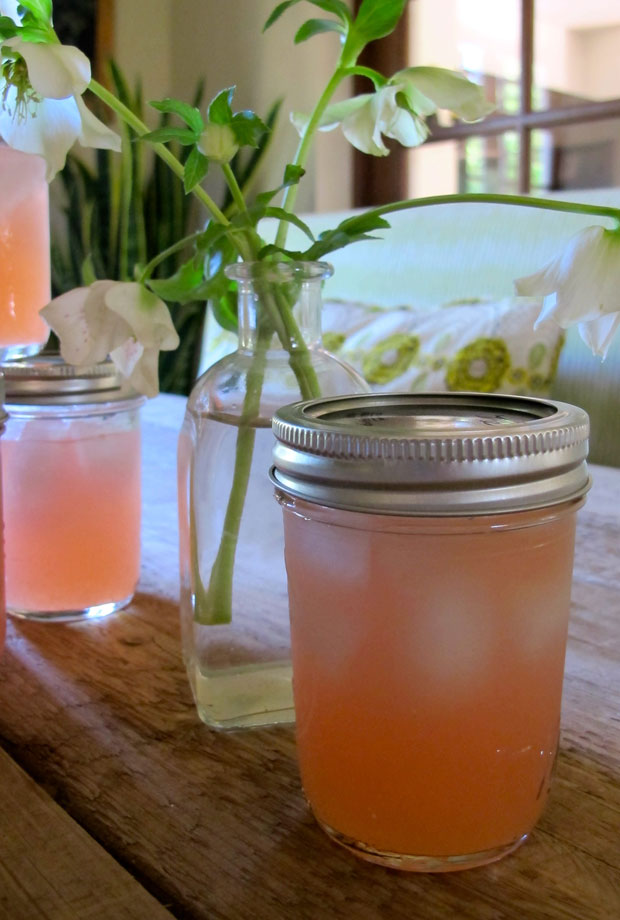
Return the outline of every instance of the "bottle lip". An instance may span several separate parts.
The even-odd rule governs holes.
[[[369,512],[420,515],[463,515],[531,509],[556,504],[585,494],[590,482],[586,466],[589,426],[587,414],[575,406],[550,400],[495,394],[465,393],[375,394],[314,400],[285,407],[274,416],[273,429],[276,439],[272,480],[284,493],[328,506]]]
[[[135,399],[140,402],[144,399],[125,382],[111,360],[80,367],[67,364],[58,354],[41,354],[0,364],[0,371],[4,377],[5,399],[6,404],[62,405],[68,403],[93,403]]]
[[[288,261],[284,262],[251,261],[247,262],[238,262],[228,266],[224,270],[227,277],[238,282],[270,281],[275,282],[321,280],[331,277],[334,272],[333,266],[329,263],[321,261]]]

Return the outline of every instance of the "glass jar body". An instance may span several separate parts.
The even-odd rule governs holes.
[[[569,611],[577,499],[552,508],[472,517],[403,517],[326,508],[276,492],[283,509],[291,620],[298,754],[304,791],[318,820],[331,837],[365,859],[396,868],[418,871],[445,871],[468,868],[498,859],[520,845],[536,823],[545,804],[558,741],[563,670]]]
[[[2,445],[7,609],[14,616],[42,621],[65,621],[104,616],[125,606],[131,601],[140,572],[141,456],[139,408],[143,400],[138,398],[113,403],[33,406],[21,403],[7,406],[10,415]]]
[[[335,394],[367,391],[367,386],[357,373],[320,347],[321,271],[302,265],[290,307],[298,329],[293,360],[272,328],[265,300],[280,297],[279,278],[254,278],[252,267],[244,266],[249,275],[240,278],[239,349],[210,368],[197,382],[190,397],[179,443],[179,503],[182,637],[185,662],[200,718],[211,726],[226,730],[294,721],[291,681],[290,635],[281,514],[274,502],[269,477],[273,439],[270,422],[275,411],[286,403],[300,399],[309,379],[319,392]],[[301,351],[301,364],[294,368]]]
[[[45,175],[45,163],[42,158],[15,150],[0,142],[0,262],[2,266],[0,281],[0,360],[9,360],[38,353],[46,342],[49,334],[48,326],[39,315],[39,310],[49,302],[51,296],[50,275],[49,193]]]

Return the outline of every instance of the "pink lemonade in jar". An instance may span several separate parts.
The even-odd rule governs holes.
[[[362,520],[371,516],[315,508],[301,502],[285,513],[286,560],[289,582],[298,747],[303,787],[319,821],[345,841],[362,841],[369,850],[436,857],[492,851],[520,841],[536,823],[545,803],[557,745],[575,525],[573,507],[554,514],[532,512],[479,519],[474,531],[470,520],[424,521]]]
[[[272,479],[283,510],[299,764],[304,792],[322,828],[358,856],[390,867],[416,871],[450,871],[485,864],[506,855],[526,839],[544,808],[558,744],[562,685],[570,603],[576,512],[590,483],[586,467],[588,420],[584,411],[564,403],[495,394],[383,394],[315,400],[282,408],[274,417],[275,446]]]
[[[139,410],[145,398],[126,388],[111,361],[76,369],[54,355],[38,355],[1,365],[5,376],[8,421],[2,442],[6,593],[7,611],[15,616],[43,621],[76,620],[104,616],[128,605],[133,595],[140,572],[141,486],[141,446]]]
[[[0,358],[13,358],[36,353],[47,341],[49,329],[38,313],[50,300],[50,252],[48,187],[45,177],[45,161],[40,157],[14,150],[0,143]]]
[[[133,594],[139,573],[140,559],[140,434],[138,429],[105,433],[102,425],[98,434],[80,431],[80,421],[74,421],[72,435],[55,439],[35,436],[6,441],[2,446],[5,475],[4,511],[6,535],[6,581],[7,605],[11,611],[76,611],[100,604],[123,601]]]

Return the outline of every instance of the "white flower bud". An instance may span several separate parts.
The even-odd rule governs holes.
[[[238,150],[238,145],[232,128],[228,125],[223,125],[209,122],[202,133],[197,145],[199,150],[207,157],[211,160],[221,163],[228,163]]]

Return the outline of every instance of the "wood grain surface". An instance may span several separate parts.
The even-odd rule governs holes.
[[[156,920],[170,920],[171,915],[124,870],[29,777],[0,749],[0,916],[17,920],[41,918],[56,920],[139,920],[146,917]]]
[[[181,658],[177,600],[175,444],[184,402],[176,397],[160,397],[145,409],[145,503],[143,573],[136,599],[128,610],[105,621],[76,625],[9,623],[6,652],[0,663],[0,745],[102,847],[179,920],[449,920],[613,920],[620,911],[620,470],[595,467],[593,492],[580,515],[571,628],[564,696],[562,742],[549,804],[530,840],[513,855],[491,866],[450,875],[416,876],[365,864],[330,842],[313,820],[299,788],[293,727],[280,727],[233,734],[214,733],[197,720]],[[10,910],[6,920],[30,920]]]

